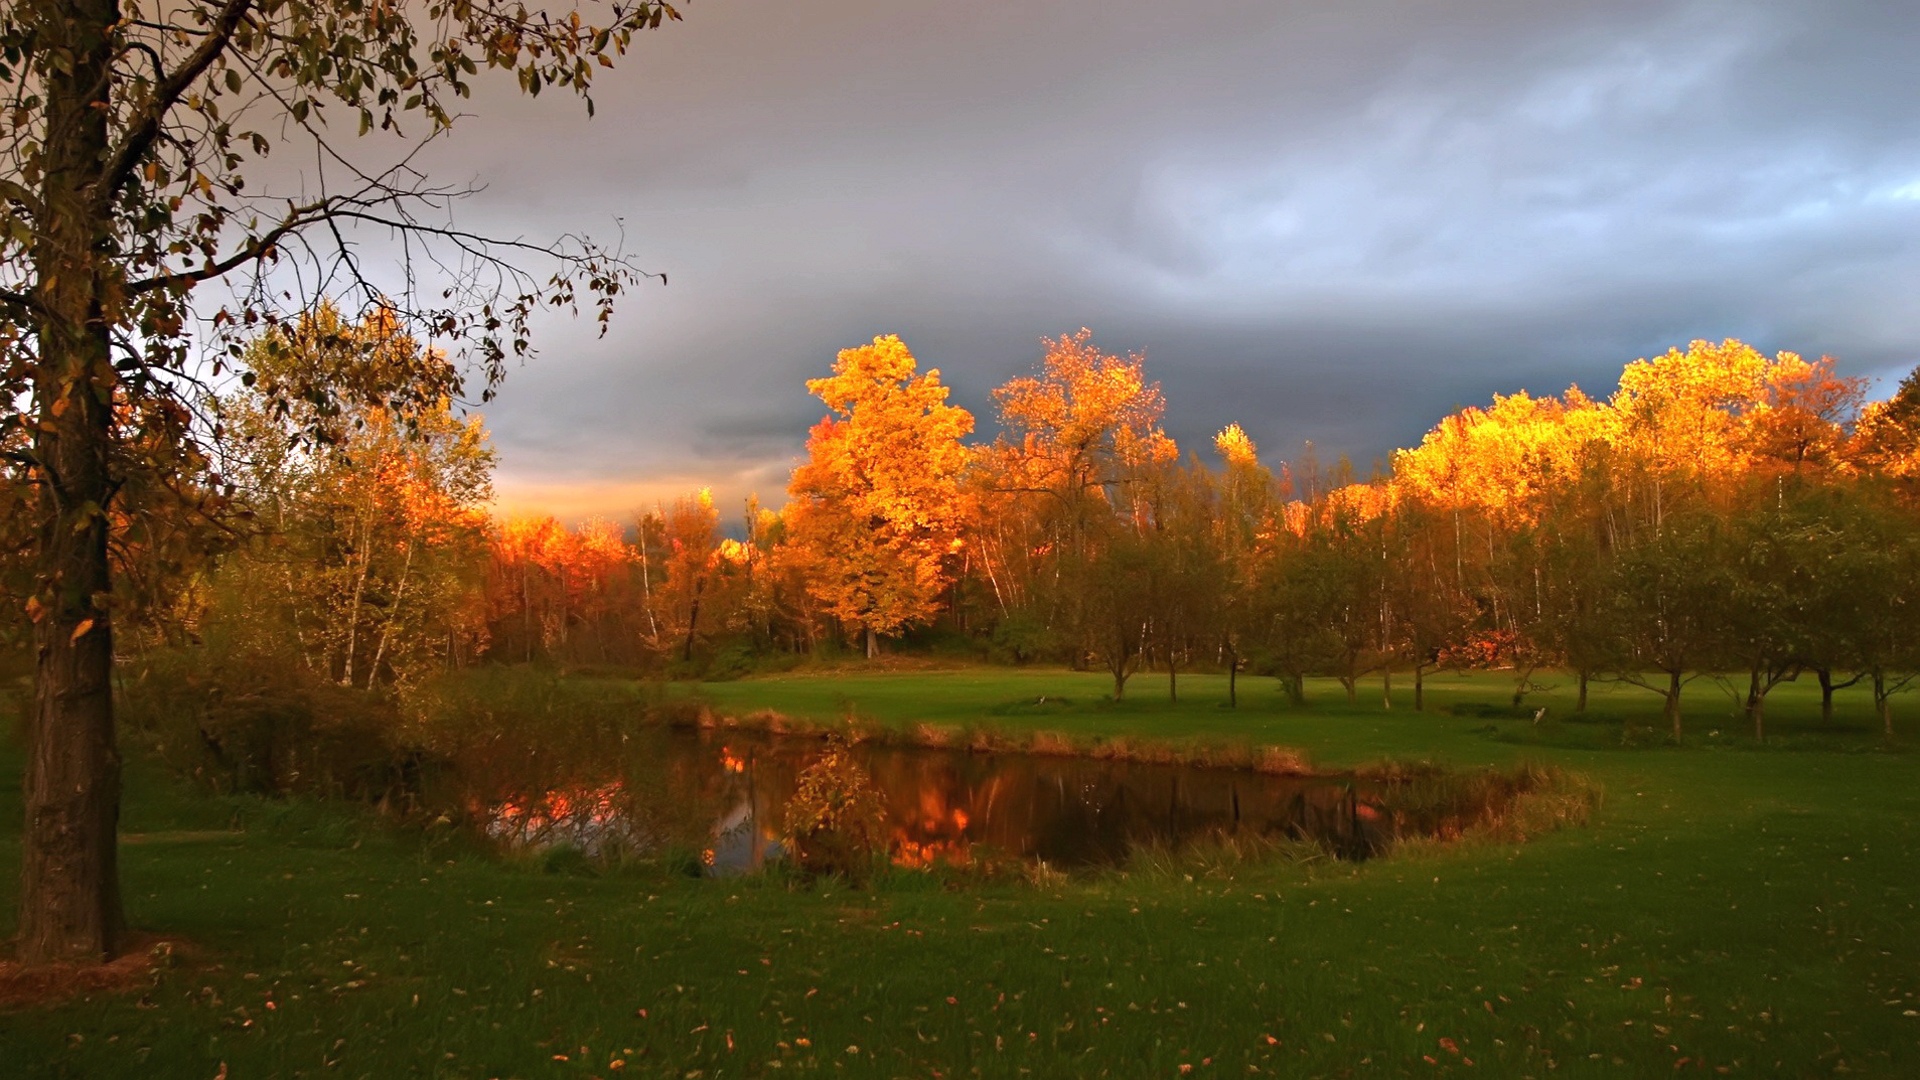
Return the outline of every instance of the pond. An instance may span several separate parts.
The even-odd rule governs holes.
[[[1405,814],[1385,809],[1386,787],[1345,777],[1277,776],[1246,769],[1168,765],[1075,757],[867,743],[851,747],[885,801],[891,860],[906,867],[998,857],[1037,860],[1058,868],[1122,865],[1139,849],[1175,849],[1202,838],[1249,837],[1314,841],[1338,858],[1361,859],[1377,852],[1410,825]],[[656,852],[675,848],[698,853],[710,874],[745,874],[781,857],[782,816],[802,770],[825,749],[821,739],[720,729],[661,728],[623,736],[619,749],[571,766],[516,754],[504,755],[492,770],[465,765],[456,783],[465,818],[497,843],[513,848],[569,846],[591,855]]]

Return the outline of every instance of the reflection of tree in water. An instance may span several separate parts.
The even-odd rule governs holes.
[[[971,862],[982,848],[1064,866],[1119,863],[1138,847],[1173,848],[1203,836],[1234,835],[1318,840],[1344,856],[1363,856],[1391,828],[1348,781],[1261,775],[1247,771],[862,744],[854,748],[885,801],[893,861],[904,866]],[[595,854],[612,847],[645,852],[674,847],[700,852],[713,873],[746,873],[781,855],[776,839],[800,771],[821,751],[818,741],[753,734],[663,731],[624,743],[617,763],[602,758],[597,774],[568,783],[553,783],[550,769],[537,769],[543,783],[503,788],[483,803],[487,834],[512,845],[569,844]]]

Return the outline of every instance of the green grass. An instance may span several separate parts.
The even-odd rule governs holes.
[[[1493,678],[1435,680],[1426,714],[1380,711],[1377,685],[1352,709],[1327,685],[1305,713],[1286,710],[1270,680],[1242,680],[1243,708],[1223,709],[1221,680],[1183,677],[1180,705],[1164,702],[1164,680],[1136,679],[1124,704],[1103,703],[1104,680],[1062,672],[962,671],[872,676],[789,676],[704,686],[700,693],[722,711],[1041,728],[1077,734],[1269,741],[1302,747],[1329,767],[1397,757],[1472,766],[1534,759],[1586,774],[1608,790],[1594,825],[1518,845],[1421,846],[1370,864],[1211,861],[1031,885],[891,876],[869,891],[792,890],[777,880],[706,882],[643,867],[603,877],[555,874],[394,833],[342,809],[199,797],[141,761],[130,772],[123,869],[133,923],[187,937],[201,950],[146,991],[0,1015],[0,1073],[11,1076],[215,1076],[397,1077],[782,1076],[799,1070],[848,1076],[1139,1076],[1344,1075],[1712,1075],[1920,1075],[1920,759],[1878,739],[1860,697],[1846,695],[1836,731],[1820,730],[1804,687],[1777,692],[1769,719],[1779,743],[1755,748],[1725,698],[1701,684],[1691,692],[1688,745],[1622,745],[1620,724],[1564,722],[1569,686],[1528,702],[1550,706],[1548,722],[1441,714],[1440,706],[1504,705],[1507,683]],[[17,859],[18,749],[0,750],[0,864]],[[1595,696],[1593,712],[1657,727],[1657,698],[1612,688]]]

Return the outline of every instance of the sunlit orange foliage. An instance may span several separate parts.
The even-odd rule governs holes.
[[[609,628],[604,624],[616,620],[633,601],[629,586],[636,555],[615,524],[598,518],[570,530],[550,516],[512,517],[497,524],[492,537],[492,567],[489,579],[489,611],[502,652],[510,658],[527,660],[538,654],[553,657],[607,659]],[[581,635],[590,637],[590,657],[575,656]]]
[[[1238,423],[1231,423],[1214,436],[1215,449],[1230,468],[1244,468],[1256,465],[1258,461],[1256,444]]]
[[[808,381],[807,386],[831,411],[809,434],[807,460],[794,470],[789,486],[786,559],[804,571],[808,590],[838,619],[871,635],[886,635],[933,615],[963,519],[958,477],[967,460],[960,440],[974,428],[971,413],[946,403],[948,392],[935,368],[916,376],[916,361],[898,336],[882,336],[865,346],[840,352],[830,377]]]
[[[1525,392],[1495,397],[1490,408],[1467,408],[1448,417],[1427,434],[1418,448],[1399,450],[1393,457],[1394,485],[1403,494],[1434,506],[1450,508],[1477,507],[1514,522],[1533,519],[1551,491],[1578,476],[1583,456],[1591,443],[1612,439],[1617,421],[1611,410],[1572,387],[1563,398],[1533,397]]]
[[[1825,356],[1810,363],[1792,352],[1782,352],[1767,371],[1763,403],[1749,418],[1749,440],[1752,451],[1764,462],[1776,462],[1799,471],[1804,468],[1829,468],[1841,465],[1849,428],[1864,400],[1866,379],[1838,376],[1833,358]]]
[[[1160,426],[1165,404],[1159,385],[1145,380],[1143,356],[1135,353],[1124,358],[1103,353],[1091,343],[1091,331],[1084,328],[1073,334],[1043,341],[1046,349],[1038,374],[1016,377],[992,392],[1004,425],[1016,443],[1003,447],[999,467],[1008,476],[1006,485],[1030,490],[1077,494],[1117,482],[1123,472],[1175,460],[1178,447]]]
[[[1616,442],[1656,474],[1716,479],[1736,476],[1747,466],[1745,429],[1749,416],[1765,404],[1769,366],[1767,358],[1747,344],[1731,339],[1718,344],[1695,340],[1684,353],[1676,348],[1657,358],[1636,360],[1625,367],[1610,405],[1620,420]]]

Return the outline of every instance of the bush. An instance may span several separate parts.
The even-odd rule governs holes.
[[[798,869],[806,876],[840,875],[855,883],[864,882],[887,847],[885,803],[862,765],[852,755],[849,740],[837,735],[830,740],[823,754],[799,774],[795,792],[786,809],[783,841]]]
[[[1014,612],[1001,619],[993,628],[989,641],[991,659],[998,661],[1025,664],[1041,657],[1054,645],[1054,635],[1039,617],[1026,612]]]
[[[119,704],[124,725],[178,770],[223,793],[338,795],[373,802],[390,802],[417,789],[423,756],[393,740],[399,716],[393,700],[381,694],[335,684],[284,658],[245,653],[216,655],[202,650],[168,650],[144,657],[123,686]]]

